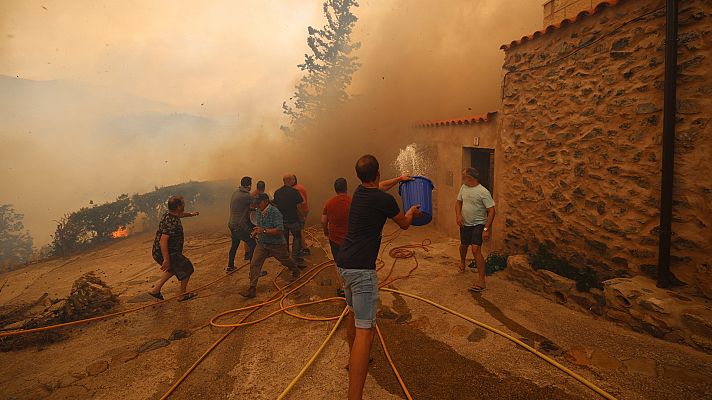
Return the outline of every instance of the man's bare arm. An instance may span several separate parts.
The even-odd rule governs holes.
[[[495,215],[495,210],[494,206],[487,209],[488,215],[487,214],[487,219],[485,223],[485,227],[487,230],[483,232],[482,236],[483,240],[487,240],[490,238],[491,234],[491,228]]]
[[[489,230],[490,230],[496,213],[495,212],[495,208],[494,206],[487,209],[488,214],[487,217],[487,219],[485,225],[485,227]]]
[[[323,230],[325,236],[328,236],[328,217],[326,214],[322,214],[321,219],[321,223]]]
[[[195,211],[197,212],[189,212],[191,213],[183,212],[180,216],[179,214],[179,218],[183,218],[190,217],[198,216],[199,214],[199,212]]]
[[[162,234],[159,240],[159,244],[163,259],[161,271],[166,271],[170,268],[170,259],[168,247],[168,243],[169,235]]]
[[[383,191],[387,191],[389,190],[398,183],[404,181],[413,180],[411,177],[407,176],[402,176],[394,178],[388,180],[382,181],[379,184],[379,189]]]
[[[420,205],[414,205],[404,214],[401,212],[391,219],[399,225],[400,229],[407,230],[412,223],[414,216],[420,212]]]
[[[462,207],[463,203],[461,200],[457,200],[456,203],[455,211],[456,217],[456,221],[457,225],[461,227],[464,225],[464,221],[462,215]]]

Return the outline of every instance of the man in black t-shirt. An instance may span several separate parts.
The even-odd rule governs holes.
[[[292,187],[295,183],[293,174],[285,174],[283,178],[284,186],[277,190],[274,195],[274,201],[283,216],[284,234],[288,247],[290,232],[293,237],[293,241],[291,251],[292,258],[297,264],[300,269],[305,267],[304,259],[301,256],[301,222],[304,216],[302,206],[304,202],[302,196],[299,191]]]
[[[405,230],[411,225],[414,216],[420,214],[419,205],[413,206],[404,215],[400,210],[393,196],[385,192],[400,182],[412,179],[404,176],[380,182],[379,162],[373,155],[365,155],[358,160],[355,167],[357,175],[362,183],[354,193],[350,207],[347,233],[341,246],[336,261],[338,272],[344,283],[346,301],[350,310],[347,323],[350,352],[349,365],[349,400],[361,399],[368,368],[369,355],[374,336],[375,319],[378,300],[378,281],[376,271],[376,261],[381,243],[382,230],[386,220],[390,218]]]

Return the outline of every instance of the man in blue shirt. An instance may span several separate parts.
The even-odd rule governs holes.
[[[456,221],[460,229],[460,254],[461,260],[460,271],[465,271],[465,263],[468,247],[471,247],[478,271],[479,279],[469,290],[476,292],[480,292],[485,289],[485,261],[481,249],[483,242],[489,239],[495,214],[495,204],[489,191],[480,184],[478,171],[474,168],[465,168],[462,173],[463,184],[458,194],[456,206]]]
[[[283,219],[282,215],[278,209],[270,204],[269,196],[265,193],[260,193],[255,198],[254,202],[257,207],[257,225],[252,231],[251,236],[257,238],[257,245],[252,256],[250,265],[249,286],[246,290],[240,293],[243,297],[250,298],[256,297],[256,288],[258,280],[261,275],[264,261],[269,257],[275,257],[281,264],[289,269],[292,273],[292,282],[300,277],[300,271],[293,259],[290,257],[286,240],[283,235],[284,227]]]

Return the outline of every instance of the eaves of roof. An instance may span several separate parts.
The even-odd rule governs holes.
[[[521,39],[512,41],[508,44],[503,44],[500,49],[507,51],[514,47],[535,39],[549,33],[580,21],[585,18],[598,13],[607,8],[620,4],[623,0],[607,0],[599,3],[594,7],[592,9],[579,12],[574,18],[567,18],[556,24],[551,25],[530,35],[522,37]]]
[[[497,114],[496,110],[495,112],[489,112],[483,115],[465,117],[445,120],[433,121],[426,121],[414,124],[415,128],[429,128],[433,127],[456,126],[462,126],[488,122],[489,120]]]

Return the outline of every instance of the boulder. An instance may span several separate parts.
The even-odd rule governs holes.
[[[555,302],[576,310],[589,312],[593,310],[595,304],[599,303],[592,293],[580,292],[576,289],[576,285],[575,281],[557,274],[551,271],[541,269],[536,271],[530,264],[527,257],[523,255],[515,255],[508,257],[507,265],[504,276],[508,279],[516,282],[529,289],[541,294]],[[600,315],[602,312],[601,307],[596,307],[596,314]],[[604,300],[602,294],[600,300]]]
[[[637,331],[645,332],[653,336],[676,342],[683,342],[702,351],[712,354],[712,319],[712,310],[701,301],[694,301],[689,297],[665,289],[657,288],[655,281],[643,276],[638,276],[631,278],[616,278],[604,282],[604,295],[608,307],[607,314],[611,318],[628,325]]]

